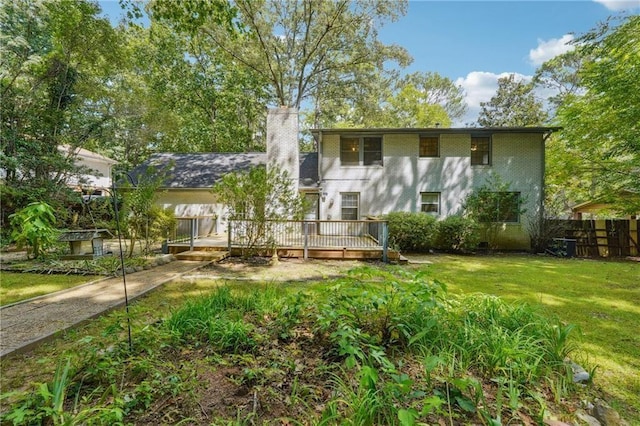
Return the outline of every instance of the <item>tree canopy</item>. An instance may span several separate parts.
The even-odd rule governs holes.
[[[550,164],[552,175],[551,183],[567,189],[571,198],[577,201],[595,199],[613,203],[619,210],[634,213],[640,210],[640,80],[637,73],[640,68],[640,15],[625,17],[620,24],[610,19],[599,28],[578,38],[578,53],[585,59],[578,76],[582,92],[568,94],[557,110],[557,122],[564,130],[552,142]]]
[[[490,101],[480,103],[481,109],[478,119],[478,125],[485,127],[519,127],[540,125],[546,120],[547,116],[542,103],[535,98],[532,84],[524,82],[516,79],[514,74],[498,79],[498,86],[496,94],[492,97]]]

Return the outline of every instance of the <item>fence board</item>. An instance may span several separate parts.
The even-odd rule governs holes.
[[[639,256],[640,250],[638,243],[640,239],[640,227],[637,219],[595,220],[554,220],[547,220],[548,229],[562,229],[562,235],[552,235],[557,238],[568,238],[577,240],[576,255],[582,257],[616,257]]]

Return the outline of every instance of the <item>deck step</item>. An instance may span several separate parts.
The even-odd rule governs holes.
[[[400,264],[407,264],[409,263],[409,259],[402,255],[399,255],[398,262]]]
[[[176,259],[180,260],[193,261],[206,261],[208,260],[217,262],[225,258],[229,255],[228,251],[209,251],[192,250],[179,253],[175,255]]]

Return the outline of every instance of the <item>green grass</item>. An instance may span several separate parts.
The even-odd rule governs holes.
[[[6,305],[42,295],[51,293],[69,288],[86,283],[98,278],[94,276],[60,275],[51,275],[27,273],[2,272],[0,275],[0,305]]]
[[[450,294],[482,293],[499,296],[514,307],[508,307],[497,301],[470,298],[455,310],[455,316],[432,327],[426,323],[417,328],[431,330],[420,339],[412,337],[402,344],[403,333],[426,318],[415,309],[402,310],[407,304],[402,292],[381,294],[375,292],[333,293],[334,282],[269,284],[228,283],[237,295],[231,300],[219,288],[223,281],[179,282],[162,288],[131,306],[135,353],[141,352],[140,360],[130,364],[139,371],[159,371],[158,377],[175,378],[175,382],[144,382],[136,386],[150,386],[149,398],[158,393],[155,388],[174,393],[176,386],[188,386],[189,377],[180,378],[184,371],[215,363],[222,369],[237,368],[231,379],[264,386],[282,376],[298,378],[297,362],[314,358],[305,336],[323,336],[322,353],[330,358],[352,349],[357,361],[371,360],[381,373],[380,379],[361,376],[343,378],[343,386],[337,388],[345,399],[335,405],[327,404],[322,414],[332,419],[333,409],[366,415],[373,406],[387,403],[392,399],[405,400],[407,377],[383,375],[384,363],[378,362],[379,348],[418,344],[422,347],[406,365],[408,374],[422,369],[423,378],[411,376],[412,380],[443,390],[441,361],[448,352],[426,346],[428,342],[450,343],[449,352],[458,352],[458,362],[465,371],[500,371],[506,354],[519,363],[523,375],[537,365],[526,356],[536,349],[539,337],[528,335],[533,318],[528,310],[521,310],[519,301],[531,304],[537,310],[579,327],[572,335],[578,347],[570,356],[588,368],[597,366],[594,387],[632,424],[640,424],[640,388],[638,379],[640,368],[640,340],[636,334],[640,326],[640,263],[616,262],[511,255],[507,256],[425,256],[431,265],[410,265],[388,269],[417,269],[446,284]],[[95,352],[114,359],[126,342],[124,312],[116,311],[36,348],[18,360],[2,359],[2,389],[26,388],[28,384],[50,380],[65,354],[73,354],[77,364],[88,345],[102,348]],[[304,400],[300,407],[316,407],[306,394],[315,395],[320,385],[306,383],[300,378],[290,396],[291,401]],[[310,334],[303,331],[310,318],[298,311],[309,304],[317,306],[325,325]],[[516,406],[529,397],[514,379],[515,386],[504,385],[503,405]],[[88,362],[108,376],[107,382],[122,381],[123,374],[111,364]],[[460,397],[473,399],[473,382],[457,378],[449,383],[463,393]],[[391,393],[373,394],[359,387],[375,380]],[[451,328],[457,323],[467,324],[466,330],[483,330],[473,340]],[[434,404],[432,412],[447,417],[441,395],[425,401]],[[243,353],[227,359],[217,352],[237,348]],[[216,327],[202,327],[211,315],[222,320]],[[318,373],[322,381],[330,381],[335,369]],[[367,313],[354,316],[352,325],[350,313],[357,304]],[[338,309],[346,316],[338,321],[327,313]],[[376,272],[371,274],[377,284],[390,283]],[[468,341],[489,351],[480,356]],[[329,303],[315,298],[328,289]],[[546,335],[562,343],[563,328],[559,328],[560,335]],[[218,293],[204,305],[192,303]],[[170,331],[170,341],[157,332],[162,329]],[[211,310],[203,316],[198,316],[201,305]],[[182,357],[198,358],[200,353],[208,354],[206,361]],[[302,290],[307,295],[299,299],[292,296]],[[171,347],[170,358],[158,358]],[[294,298],[282,299],[281,290]],[[562,357],[564,348],[560,345],[557,356]],[[247,347],[245,335],[253,339]],[[202,330],[206,333],[199,335],[191,330]],[[241,323],[254,325],[240,329]],[[206,344],[213,338],[216,345]]]
[[[610,402],[634,422],[640,423],[640,336],[640,262],[573,259],[559,259],[546,257],[505,255],[501,256],[429,256],[425,258],[431,265],[412,266],[428,272],[429,276],[445,282],[452,293],[484,293],[498,296],[509,302],[524,302],[539,307],[549,314],[554,315],[564,322],[574,324],[578,327],[578,350],[574,358],[590,366],[597,366],[595,384],[614,399]]]

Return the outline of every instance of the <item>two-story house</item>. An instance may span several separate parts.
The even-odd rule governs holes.
[[[306,218],[326,220],[355,220],[396,211],[422,212],[441,218],[460,213],[467,195],[485,183],[491,174],[500,175],[501,181],[511,184],[508,196],[523,203],[524,214],[518,214],[518,209],[502,209],[498,246],[505,249],[526,249],[530,247],[529,222],[541,220],[544,205],[544,147],[547,136],[558,128],[544,127],[506,128],[314,129],[312,133],[317,145],[317,152],[299,154],[298,115],[296,109],[276,108],[269,111],[267,123],[267,153],[223,154],[159,154],[153,157],[141,168],[167,166],[172,162],[171,176],[160,202],[166,207],[173,207],[178,214],[188,211],[189,215],[213,213],[218,216],[217,229],[224,229],[224,207],[217,204],[210,190],[216,179],[224,173],[262,164],[275,164],[288,171],[293,184],[313,205]]]

